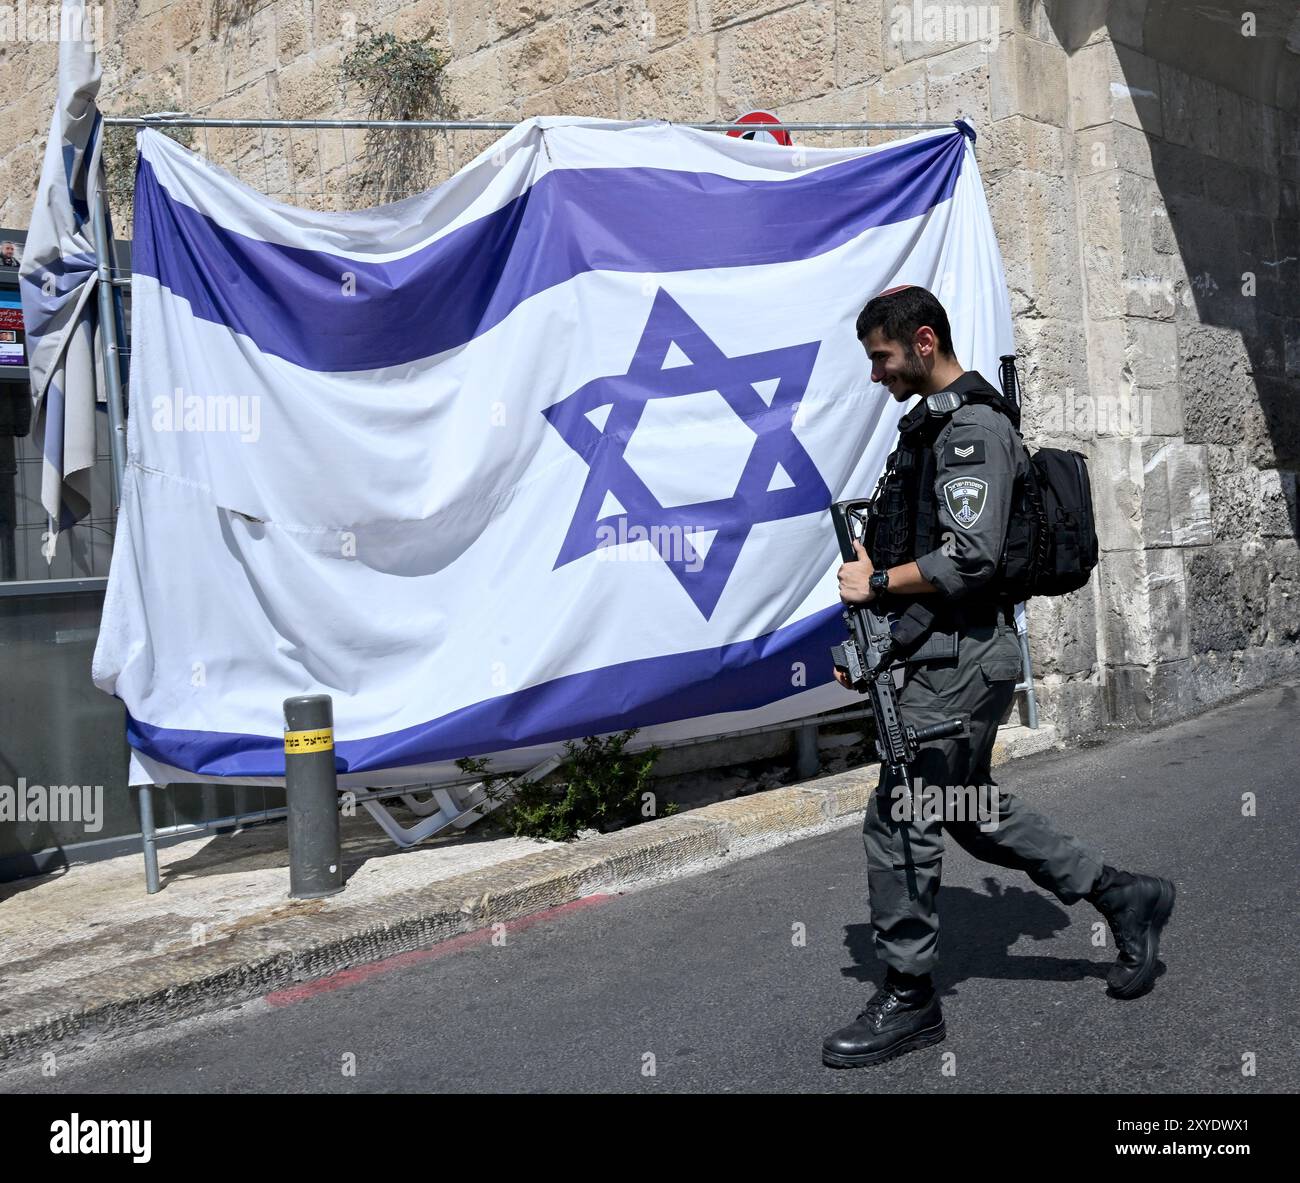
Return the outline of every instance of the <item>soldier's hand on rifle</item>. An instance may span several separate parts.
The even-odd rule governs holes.
[[[874,569],[870,559],[862,543],[856,540],[852,543],[858,556],[857,561],[842,564],[838,572],[839,589],[841,600],[848,604],[863,604],[871,602],[875,594],[868,584]]]

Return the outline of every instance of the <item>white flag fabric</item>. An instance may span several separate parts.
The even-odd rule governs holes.
[[[991,377],[1012,343],[1008,293],[970,141],[961,130],[928,133],[874,149],[792,149],[661,123],[542,116],[522,123],[442,186],[397,204],[359,212],[319,213],[272,201],[153,130],[140,132],[135,210],[128,469],[93,676],[127,705],[132,784],[219,779],[275,784],[283,775],[283,699],[308,692],[332,695],[340,784],[382,786],[453,779],[457,757],[488,757],[494,770],[523,769],[561,750],[564,740],[640,727],[634,747],[764,725],[862,701],[833,682],[828,648],[844,639],[830,502],[872,492],[904,411],[875,383],[853,325],[868,298],[901,282],[928,286],[948,306],[959,360]]]
[[[90,512],[90,479],[95,460],[95,413],[106,394],[99,338],[98,273],[90,218],[96,196],[103,186],[102,123],[96,100],[102,74],[93,34],[99,24],[88,19],[83,0],[64,0],[59,44],[58,93],[20,271],[20,287],[34,405],[34,436],[44,456],[41,500],[57,531],[67,529]]]

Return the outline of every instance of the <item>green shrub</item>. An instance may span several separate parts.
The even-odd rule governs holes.
[[[605,737],[586,737],[580,744],[566,742],[564,763],[550,776],[512,788],[508,776],[489,772],[487,760],[466,759],[455,762],[465,773],[482,777],[486,794],[492,799],[504,802],[494,815],[500,824],[515,836],[539,837],[556,841],[570,841],[583,829],[609,830],[678,812],[673,802],[661,810],[653,808],[654,796],[650,787],[651,771],[662,750],[654,746],[632,754],[625,751],[626,744],[637,732],[633,729]]]
[[[390,32],[361,38],[339,65],[342,83],[358,85],[367,103],[366,118],[374,120],[455,120],[458,110],[445,89],[444,72],[451,59],[449,53],[428,44],[432,31],[419,38],[399,38]],[[351,177],[352,199],[370,204],[382,204],[402,199],[428,186],[436,172],[438,133],[416,129],[368,129],[364,154],[359,172]]]

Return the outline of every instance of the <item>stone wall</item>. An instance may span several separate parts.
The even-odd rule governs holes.
[[[171,0],[117,0],[108,6],[103,107],[111,112],[150,97],[195,114],[285,117],[364,115],[360,95],[343,91],[337,69],[354,38],[371,31],[434,35],[451,53],[450,90],[462,118],[513,120],[546,113],[720,121],[759,105],[798,121],[970,119],[1012,295],[1030,442],[1071,445],[1090,456],[1104,557],[1094,581],[1075,596],[1032,604],[1031,633],[1044,717],[1070,735],[1113,721],[1143,723],[1176,717],[1300,667],[1300,556],[1297,552],[1296,471],[1300,466],[1300,247],[1297,232],[1297,45],[1290,4],[1252,4],[1259,26],[1248,35],[1237,10],[1162,0],[1005,0],[982,6],[830,0],[416,0]],[[299,132],[281,137],[233,131],[204,133],[196,146],[258,188],[307,205],[347,206],[347,179],[364,147],[362,134]],[[54,46],[7,44],[0,55],[0,225],[25,225],[54,93]],[[495,136],[446,138],[435,169],[445,176]],[[804,137],[808,143],[846,143],[830,134]]]

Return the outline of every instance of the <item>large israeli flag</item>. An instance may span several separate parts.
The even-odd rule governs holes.
[[[41,499],[56,532],[70,527],[90,512],[90,480],[95,461],[95,412],[106,393],[100,346],[97,262],[90,219],[97,194],[103,188],[102,121],[96,102],[102,74],[96,46],[100,14],[87,14],[83,0],[64,0],[59,31],[58,92],[20,271],[20,287],[34,405],[35,436],[44,456]]]
[[[908,282],[931,287],[949,307],[960,361],[991,376],[1012,342],[1007,291],[971,145],[961,130],[925,134],[875,149],[793,149],[665,124],[546,116],[522,123],[440,188],[391,206],[350,213],[319,213],[271,201],[151,129],[139,134],[128,473],[93,674],[128,707],[133,783],[227,778],[256,783],[283,775],[281,700],[304,692],[332,695],[341,784],[393,785],[453,778],[456,757],[489,756],[495,769],[522,769],[559,750],[566,739],[639,727],[638,745],[774,723],[861,700],[833,682],[828,649],[844,636],[834,574],[840,562],[827,508],[833,499],[870,494],[895,439],[901,408],[873,382],[853,325],[864,302],[884,288]]]

